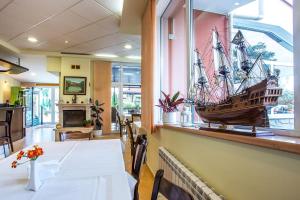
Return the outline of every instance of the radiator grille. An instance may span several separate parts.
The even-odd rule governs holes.
[[[189,169],[185,166],[169,152],[163,147],[159,147],[159,167],[164,170],[164,177],[170,181],[181,187],[187,191],[193,196],[195,200],[224,200],[224,199],[221,195],[217,195],[213,190],[214,189],[209,187],[204,182]]]

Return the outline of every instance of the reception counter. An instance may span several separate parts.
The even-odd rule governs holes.
[[[25,111],[24,107],[0,107],[0,121],[5,121],[6,113],[7,110],[14,110],[14,114],[13,115],[11,128],[12,134],[12,140],[15,141],[22,139],[25,135]],[[4,136],[5,134],[5,129],[4,127],[0,127],[0,136]]]

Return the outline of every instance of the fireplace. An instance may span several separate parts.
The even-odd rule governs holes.
[[[86,120],[86,110],[63,110],[63,127],[82,127],[83,125],[83,121]]]

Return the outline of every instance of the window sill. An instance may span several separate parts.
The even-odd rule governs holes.
[[[167,129],[171,130],[184,132],[192,134],[220,139],[232,141],[252,145],[268,148],[298,154],[300,154],[300,138],[298,137],[280,136],[281,135],[269,136],[252,137],[230,134],[229,134],[218,132],[199,130],[196,128],[183,127],[175,125],[156,125],[155,128],[155,132],[160,129]]]

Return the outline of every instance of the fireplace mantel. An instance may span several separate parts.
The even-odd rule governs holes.
[[[59,122],[62,126],[63,122],[63,111],[66,110],[85,110],[86,112],[86,118],[87,120],[91,119],[91,110],[90,108],[92,104],[87,104],[81,103],[83,104],[64,103],[61,103],[57,104],[59,111]]]

